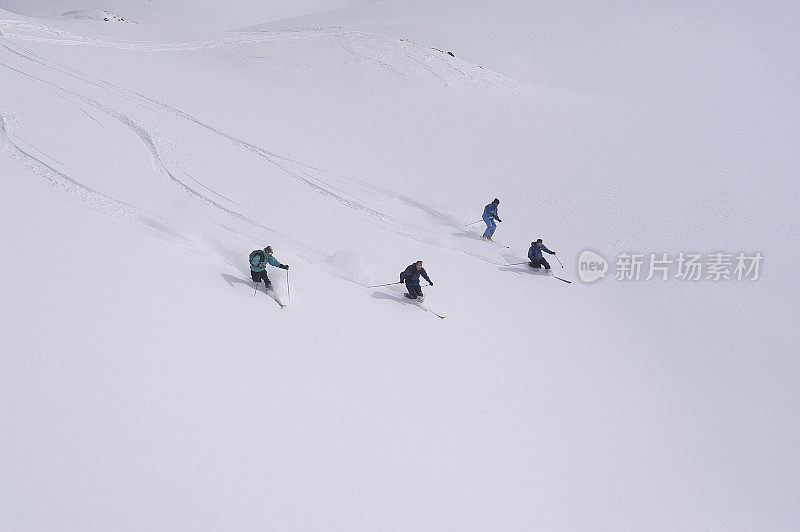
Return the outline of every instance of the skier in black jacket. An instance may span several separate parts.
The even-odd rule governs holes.
[[[531,248],[529,249],[528,256],[530,261],[529,264],[532,268],[540,269],[542,265],[546,270],[550,270],[550,265],[544,257],[542,251],[552,255],[556,255],[556,252],[550,250],[543,244],[543,240],[541,238],[531,243]]]
[[[422,265],[422,261],[421,260],[409,265],[400,275],[400,281],[405,283],[408,293],[404,295],[411,299],[424,298],[421,288],[419,279],[421,275],[433,287],[433,282],[431,281]]]

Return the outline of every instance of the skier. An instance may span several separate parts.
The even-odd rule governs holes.
[[[530,259],[529,266],[538,269],[543,265],[546,270],[550,270],[550,266],[546,259],[543,258],[542,251],[546,252],[555,256],[556,252],[550,250],[543,244],[543,240],[540,238],[533,242],[532,241],[528,254],[528,258]]]
[[[283,269],[288,270],[289,266],[281,263],[273,257],[273,251],[271,246],[267,246],[262,250],[256,250],[251,253],[249,257],[250,263],[251,276],[254,283],[258,283],[263,279],[267,290],[272,289],[272,285],[267,273],[266,268],[267,264]]]
[[[498,215],[498,208],[500,201],[499,199],[495,198],[492,203],[485,206],[482,218],[486,224],[487,228],[482,237],[492,242],[492,236],[496,228],[495,220],[498,222],[502,222]]]
[[[400,275],[400,282],[405,282],[408,293],[404,295],[411,299],[415,299],[419,298],[420,302],[424,299],[419,280],[420,275],[426,279],[431,286],[433,286],[433,282],[431,281],[422,265],[422,261],[421,260],[409,265]]]

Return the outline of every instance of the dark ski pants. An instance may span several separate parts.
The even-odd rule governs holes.
[[[251,277],[254,283],[258,283],[263,280],[267,288],[271,287],[271,282],[268,277],[266,270],[261,272],[258,272],[251,270]]]
[[[536,269],[538,269],[542,267],[540,266],[544,266],[547,271],[551,268],[549,264],[543,256],[543,258],[536,260],[531,261],[528,265]]]
[[[423,293],[419,284],[413,285],[407,281],[405,284],[408,292],[412,299],[416,299],[418,297],[422,297]]]

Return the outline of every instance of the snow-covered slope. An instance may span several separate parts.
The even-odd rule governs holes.
[[[786,30],[794,9],[598,8],[594,3],[547,7],[508,2],[368,2],[234,3],[222,14],[215,2],[200,3],[182,19],[181,3],[2,2],[0,7],[46,18],[0,11],[0,242],[6,252],[0,272],[0,481],[0,525],[7,527],[118,527],[502,529],[614,527],[791,528],[800,524],[792,496],[799,480],[798,347],[794,234],[798,231],[797,72],[787,66],[798,39]],[[761,252],[765,263],[758,281],[577,282],[577,256],[587,247],[604,253]],[[263,292],[254,295],[245,260],[250,250],[269,244],[290,271],[270,270],[283,310]],[[404,299],[399,285],[369,289],[369,285],[396,282],[400,269],[421,258],[436,286],[426,289],[428,308],[448,317],[443,321]],[[561,256],[570,286],[517,265],[538,236]],[[501,197],[498,245],[482,242],[475,221],[491,198]],[[94,10],[117,14],[137,24],[109,24],[100,17],[57,16]],[[728,29],[705,28],[713,13]],[[264,21],[315,13],[263,26]]]
[[[228,0],[224,2],[213,0],[62,0],[3,0],[0,8],[19,14],[32,17],[51,18],[72,12],[95,11],[113,13],[130,21],[152,27],[171,28],[189,28],[195,31],[223,31],[238,27],[335,10],[368,2],[371,0]]]

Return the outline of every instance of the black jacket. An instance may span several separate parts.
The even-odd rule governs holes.
[[[411,286],[419,286],[420,284],[419,279],[420,275],[432,284],[432,282],[428,276],[424,268],[418,271],[416,268],[416,263],[411,263],[400,275],[400,281],[405,282]]]

